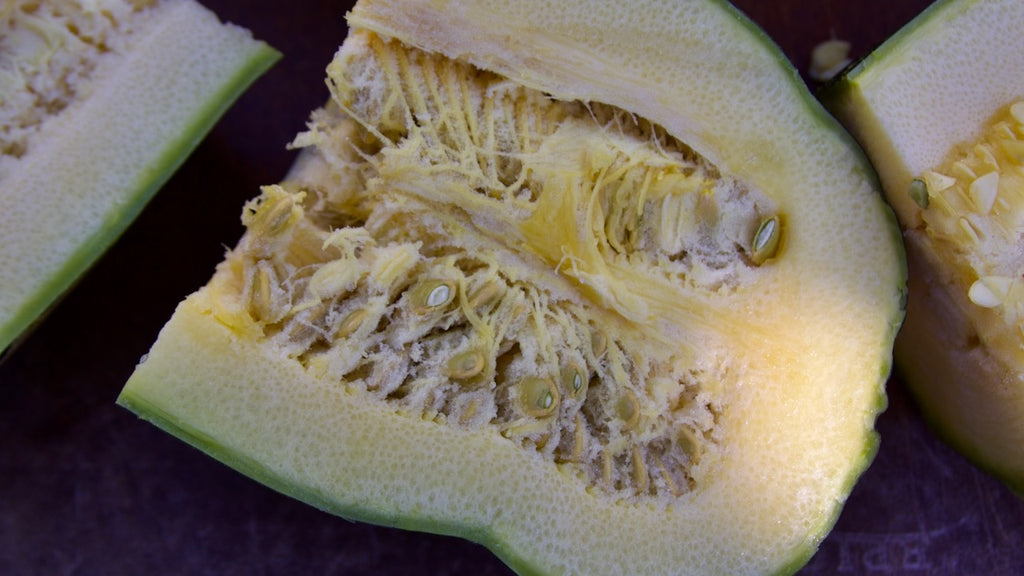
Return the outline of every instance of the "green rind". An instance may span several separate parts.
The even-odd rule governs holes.
[[[849,83],[877,62],[891,56],[895,52],[906,48],[905,43],[911,40],[913,35],[917,33],[920,28],[933,19],[942,18],[947,10],[953,9],[953,5],[963,0],[936,0],[909,22],[903,26],[876,48],[872,50],[850,65],[821,88],[821,93],[826,99],[830,93],[843,91],[842,85]]]
[[[956,433],[928,403],[924,392],[908,385],[909,392],[920,410],[924,420],[939,439],[964,457],[979,470],[998,480],[1019,498],[1024,499],[1024,478],[1015,471],[986,457],[975,448],[960,438]],[[914,376],[907,372],[897,363],[895,373],[902,379],[908,380]]]
[[[208,94],[204,103],[195,109],[188,123],[182,125],[176,137],[167,141],[163,147],[155,152],[145,166],[140,167],[137,178],[104,215],[104,224],[91,235],[80,241],[76,249],[67,256],[60,269],[54,270],[32,295],[16,308],[11,316],[0,320],[0,353],[5,351],[37,323],[123,233],[160,189],[180,167],[222,116],[252,84],[280,59],[281,53],[264,43],[253,41],[243,48],[247,54],[243,65],[237,68],[232,75],[225,77],[217,90]]]

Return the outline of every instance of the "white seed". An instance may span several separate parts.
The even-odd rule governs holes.
[[[424,280],[417,284],[412,290],[411,299],[417,313],[425,313],[440,310],[447,306],[454,299],[456,292],[456,285],[451,280]]]
[[[849,42],[836,39],[830,39],[818,44],[813,48],[811,56],[811,65],[809,71],[810,76],[816,81],[827,81],[838,73],[851,62],[849,55],[851,46]]]
[[[920,175],[927,187],[927,191],[931,194],[935,194],[943,191],[951,187],[956,184],[956,180],[949,176],[933,171],[926,171]]]
[[[975,304],[984,308],[993,308],[1002,304],[1011,288],[1014,281],[1012,278],[997,276],[984,276],[975,281],[970,288],[968,294],[969,299]]]
[[[972,200],[980,213],[985,214],[990,212],[995,201],[998,191],[999,173],[994,171],[979,177],[972,182],[969,188],[969,192]]]
[[[309,282],[309,291],[317,298],[323,300],[334,298],[345,292],[352,291],[365,273],[365,265],[358,261],[340,259],[327,262],[315,271]]]
[[[1002,151],[1010,160],[1019,164],[1024,163],[1024,141],[1016,140],[1007,138],[999,140],[999,146]]]
[[[970,241],[974,243],[978,243],[981,241],[979,232],[971,221],[964,217],[958,218],[958,225],[963,232],[968,236]]]

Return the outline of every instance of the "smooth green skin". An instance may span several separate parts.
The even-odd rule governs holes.
[[[963,378],[988,379],[1000,378],[987,369],[984,375],[976,368],[958,366],[953,358],[937,358],[948,344],[942,339],[943,319],[936,317],[908,323],[901,338],[896,340],[895,370],[907,384],[925,419],[936,434],[980,469],[1002,482],[1019,497],[1024,498],[1024,477],[1018,464],[1001,461],[998,455],[977,446],[975,439],[969,439],[947,413],[959,411],[958,401],[932,393],[930,382],[949,378],[949,374],[960,373]],[[898,59],[899,54],[913,50],[913,42],[925,32],[925,27],[956,16],[984,0],[938,0],[929,6],[877,48],[821,88],[819,95],[824,104],[847,124],[857,122],[860,115],[871,118],[873,114],[860,96],[860,76],[869,71],[885,70],[891,59]],[[930,274],[919,248],[908,246],[920,270],[918,277],[911,278],[911,282],[921,294],[927,293],[932,279],[923,277]],[[883,137],[876,141],[873,137],[861,144],[873,153],[897,155],[891,141]],[[929,301],[911,308],[920,310],[923,317],[928,309],[942,309],[949,315],[948,297],[935,301],[928,295]],[[979,385],[975,392],[979,397],[988,393],[994,398],[998,396]],[[923,355],[927,358],[919,362],[916,358]],[[1001,375],[1009,379],[1013,375]]]
[[[20,340],[59,300],[123,233],[160,189],[180,167],[223,115],[252,84],[281,58],[281,53],[262,43],[248,61],[231,76],[224,78],[222,86],[206,103],[196,109],[189,123],[182,126],[177,138],[167,141],[162,149],[156,151],[147,165],[141,167],[132,186],[124,190],[123,201],[106,215],[104,225],[82,240],[78,247],[67,259],[62,268],[54,273],[15,313],[0,324],[0,358],[7,357]]]
[[[216,439],[195,429],[126,387],[117,403],[164,430],[231,467],[276,490],[325,511],[345,518],[373,524],[459,537],[484,545],[519,574],[546,574],[532,559],[519,555],[504,542],[501,534],[487,529],[406,516],[387,515],[373,505],[357,505],[339,502],[335,496],[294,484],[265,465],[226,447]],[[758,44],[772,55],[793,85],[798,85],[807,114],[815,118],[821,129],[848,143],[850,148],[858,151],[860,170],[876,191],[880,189],[875,173],[852,139],[838,123],[805,88],[798,71],[765,33],[725,0],[709,0],[733,17],[750,33],[750,42]],[[790,558],[771,573],[778,574],[793,574],[802,568],[816,552],[821,542],[834,526],[843,507],[839,503],[831,511],[830,515],[822,518],[815,533],[808,534],[802,546],[793,550]],[[861,455],[844,483],[840,498],[844,499],[873,460],[879,446],[879,435],[873,432],[866,436]],[[903,245],[893,214],[888,213],[892,245]],[[891,359],[887,359],[880,367],[878,378],[882,383],[887,379],[891,366]],[[875,413],[882,413],[888,404],[884,392],[876,396]],[[901,301],[899,317],[893,319],[891,329],[894,336],[901,323],[903,306]],[[906,273],[905,261],[900,258],[901,275]]]

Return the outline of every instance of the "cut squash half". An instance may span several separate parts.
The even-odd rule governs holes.
[[[808,560],[831,527],[847,494],[876,451],[875,417],[883,407],[893,339],[902,318],[904,262],[895,221],[876,188],[875,175],[850,138],[813,100],[778,50],[744,17],[724,2],[511,2],[386,0],[359,2],[349,15],[350,34],[327,69],[330,99],[292,144],[304,150],[285,182],[268,186],[242,210],[246,232],[207,285],[181,304],[123,390],[120,404],[269,486],[346,518],[458,536],[481,542],[522,574],[721,574],[793,572]]]
[[[830,88],[826,97],[837,116],[851,128],[878,169],[887,196],[903,227],[910,268],[910,294],[906,323],[896,345],[896,362],[926,415],[943,437],[978,465],[998,476],[1019,494],[1024,494],[1024,251],[1024,53],[1014,41],[1024,23],[1024,5],[1017,1],[938,1]]]

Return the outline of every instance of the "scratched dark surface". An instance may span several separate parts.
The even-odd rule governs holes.
[[[227,247],[240,236],[239,208],[261,185],[279,180],[294,157],[283,146],[303,125],[309,110],[324,102],[323,69],[347,31],[343,19],[347,2],[207,1],[222,17],[245,26],[284,52],[285,59],[236,104],[121,240],[0,368],[0,575],[184,574],[237,575],[344,574],[485,576],[511,573],[484,548],[461,540],[347,522],[288,499],[244,477],[139,420],[113,403],[122,385],[180,299],[204,283]],[[802,574],[894,574],[985,575],[1024,574],[1024,502],[939,442],[924,424],[899,380],[890,381],[890,406],[877,423],[883,439],[877,459],[854,490],[836,526]],[[812,45],[833,35],[852,41],[854,54],[864,54],[928,4],[926,0],[746,0],[736,3],[766,29],[800,70],[806,70]]]

